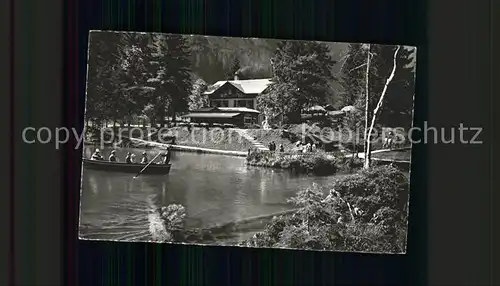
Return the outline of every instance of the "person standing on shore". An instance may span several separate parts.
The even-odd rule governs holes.
[[[284,152],[284,148],[283,144],[280,144],[279,149],[280,152]]]

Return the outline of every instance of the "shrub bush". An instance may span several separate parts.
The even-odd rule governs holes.
[[[184,220],[186,216],[186,211],[184,207],[184,206],[176,204],[171,204],[166,207],[162,207],[160,211],[160,215],[164,222],[165,226],[166,229],[172,231],[172,230],[183,229],[184,227]]]
[[[316,175],[330,175],[335,173],[341,169],[345,169],[347,163],[344,157],[340,154],[328,155],[327,153],[319,152],[302,154],[298,153],[285,153],[254,150],[249,152],[247,159],[247,164],[255,166],[268,167],[285,169],[289,169],[298,173],[308,173]]]

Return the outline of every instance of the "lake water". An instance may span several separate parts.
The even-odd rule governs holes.
[[[327,184],[333,181],[334,177],[316,177],[304,175],[297,176],[289,173],[288,171],[247,166],[244,158],[219,155],[173,152],[171,160],[172,167],[169,175],[163,176],[142,175],[133,180],[134,174],[116,173],[83,169],[80,215],[80,238],[131,241],[147,241],[152,240],[150,229],[156,208],[174,203],[183,205],[188,213],[187,221],[188,227],[203,227],[218,223],[223,223],[255,216],[270,214],[293,208],[285,201],[300,190],[310,187],[313,182]],[[127,151],[135,153],[137,162],[140,158],[141,149],[119,149],[116,156],[123,162]],[[84,157],[89,158],[93,151],[94,147],[84,147]],[[149,159],[153,158],[159,151],[149,150]],[[108,156],[110,150],[102,150],[103,155]]]

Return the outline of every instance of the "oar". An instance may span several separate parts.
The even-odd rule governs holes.
[[[155,156],[140,172],[132,178],[134,178],[134,179],[138,177],[153,161],[159,156],[161,155],[161,152]]]

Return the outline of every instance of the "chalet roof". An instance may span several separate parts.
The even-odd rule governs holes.
[[[219,110],[224,111],[231,112],[231,111],[235,112],[239,112],[256,113],[260,113],[260,112],[254,109],[247,108],[243,107],[218,107]]]
[[[208,95],[213,93],[221,87],[227,83],[231,84],[245,94],[258,94],[263,92],[272,81],[269,79],[252,79],[248,80],[239,80],[223,81],[219,81],[214,84],[210,86],[209,90],[204,93]]]
[[[231,118],[236,116],[240,114],[241,113],[215,113],[207,112],[205,113],[202,112],[198,113],[190,113],[182,116],[182,117],[195,118]]]
[[[191,114],[200,113],[243,113],[241,112],[248,113],[260,113],[260,112],[254,109],[247,108],[243,107],[206,107],[195,110],[191,110]]]

